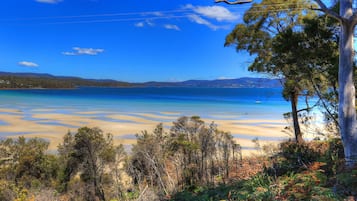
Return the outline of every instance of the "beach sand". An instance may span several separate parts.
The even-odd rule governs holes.
[[[114,134],[115,144],[119,144],[130,145],[135,143],[135,134],[139,133],[144,130],[151,131],[162,121],[164,127],[168,129],[176,119],[180,117],[180,113],[168,112],[162,112],[153,114],[149,113],[117,113],[97,111],[89,112],[88,111],[66,114],[57,113],[51,110],[41,110],[41,113],[25,114],[18,110],[6,109],[0,109],[0,120],[6,124],[0,124],[0,136],[15,138],[21,136],[30,138],[37,137],[49,140],[50,144],[49,150],[56,150],[58,145],[62,142],[62,138],[68,131],[75,132],[80,127],[86,126],[91,127],[98,127],[106,133]],[[251,119],[235,120],[234,117],[221,115],[219,119],[208,118],[203,120],[207,123],[215,122],[220,130],[230,132],[235,138],[236,142],[240,144],[243,148],[243,155],[249,155],[255,149],[255,145],[251,139],[258,138],[261,145],[268,143],[276,144],[282,140],[291,137],[282,130],[288,125],[285,120]]]

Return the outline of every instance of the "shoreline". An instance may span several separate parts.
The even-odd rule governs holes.
[[[56,150],[58,145],[62,142],[64,136],[68,131],[72,132],[76,132],[78,128],[85,126],[92,127],[99,127],[105,133],[112,133],[115,144],[132,145],[136,140],[134,135],[145,130],[152,132],[158,123],[163,123],[164,127],[167,131],[172,126],[172,122],[176,121],[181,115],[177,114],[173,115],[172,112],[148,113],[128,113],[112,113],[104,116],[109,119],[104,119],[96,118],[96,112],[102,111],[83,111],[86,115],[82,115],[77,113],[67,114],[63,114],[52,111],[44,111],[32,114],[30,119],[26,119],[24,113],[15,109],[0,109],[0,119],[6,124],[0,124],[0,137],[16,138],[22,136],[29,138],[37,137],[50,141],[49,150]],[[223,119],[219,119],[201,118],[208,124],[215,121],[219,130],[231,133],[237,143],[246,148],[243,152],[245,156],[254,150],[254,144],[251,139],[258,138],[261,144],[272,143],[278,143],[283,139],[290,137],[281,131],[287,124],[284,120],[270,119]],[[155,121],[160,119],[162,121]]]
[[[204,88],[211,89],[227,88],[230,89],[283,89],[280,87],[269,87],[259,86],[261,87],[253,86],[155,86],[145,85],[145,83],[138,83],[140,84],[135,83],[134,82],[132,86],[79,86],[64,88],[49,88],[43,87],[23,88],[0,88],[0,90],[20,90],[24,89],[29,90],[56,90],[61,90],[66,89],[73,90],[81,88],[199,88],[206,89]]]

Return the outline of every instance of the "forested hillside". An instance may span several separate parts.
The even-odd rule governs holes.
[[[136,86],[134,84],[112,80],[105,80],[85,79],[76,77],[56,76],[51,75],[47,74],[23,73],[10,73],[0,72],[0,88],[72,88],[84,86],[103,87],[127,87]]]
[[[0,88],[71,88],[88,86],[86,87],[210,87],[219,88],[223,87],[238,88],[277,88],[282,87],[282,80],[265,78],[253,78],[245,77],[247,78],[229,79],[207,80],[191,80],[179,82],[156,82],[132,83],[119,81],[108,79],[85,79],[77,77],[60,76],[56,76],[48,74],[26,73],[16,73],[0,72]]]

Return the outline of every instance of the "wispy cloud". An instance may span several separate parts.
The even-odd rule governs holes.
[[[137,27],[141,28],[147,26],[154,27],[155,25],[155,24],[152,20],[148,19],[147,20],[139,22],[134,24],[135,27]]]
[[[155,26],[155,24],[151,19],[150,21],[149,19],[145,21],[147,25],[151,26],[151,27]]]
[[[180,29],[177,25],[171,24],[165,24],[164,27],[165,29],[169,29],[173,30],[180,31]]]
[[[232,22],[238,19],[239,15],[233,13],[224,7],[220,6],[194,6],[191,4],[187,4],[182,8],[191,10],[193,12],[192,14],[188,14],[187,16],[191,21],[196,23],[199,24],[207,26],[213,30],[222,29],[227,28],[227,26],[221,25],[216,25],[210,21],[215,20],[216,24],[217,23],[224,21],[228,22]]]
[[[145,23],[143,22],[137,22],[139,23],[135,23],[134,26],[137,27],[144,27],[145,25]]]
[[[165,15],[161,12],[158,11],[154,12],[147,12],[146,14],[152,15],[155,16],[163,16]]]
[[[198,15],[194,14],[190,14],[192,15],[188,15],[188,18],[192,21],[198,24],[205,25],[214,30],[216,30],[220,27],[213,24],[207,20],[204,19]]]
[[[37,2],[41,3],[54,4],[64,1],[62,0],[34,0]]]
[[[221,6],[194,6],[191,4],[187,4],[184,8],[191,9],[196,13],[205,17],[217,20],[218,21],[234,21],[238,19],[239,17],[239,16],[231,12],[226,8]]]
[[[226,8],[221,6],[195,6],[191,4],[187,4],[176,10],[163,12],[157,11],[159,12],[145,12],[141,14],[147,19],[144,19],[139,22],[134,23],[134,26],[139,28],[148,27],[162,27],[166,29],[181,30],[178,25],[176,25],[171,22],[155,24],[154,22],[158,22],[155,19],[168,20],[180,18],[187,18],[193,22],[202,25],[206,26],[213,30],[228,28],[227,23],[231,23],[235,21],[239,18],[238,14],[232,12]]]
[[[70,56],[85,55],[98,55],[100,53],[104,52],[104,49],[85,48],[75,47],[71,48],[75,51],[63,52],[61,53],[64,55]]]
[[[18,65],[26,67],[38,67],[39,65],[33,62],[27,61],[20,61],[22,62],[18,62]]]

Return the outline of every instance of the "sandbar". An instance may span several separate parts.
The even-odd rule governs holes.
[[[66,114],[60,113],[50,110],[41,110],[41,113],[28,114],[24,114],[15,109],[0,109],[0,110],[9,114],[0,114],[0,119],[7,124],[0,126],[0,137],[15,137],[22,136],[31,138],[36,137],[45,139],[50,142],[49,150],[56,150],[58,145],[62,142],[63,136],[68,132],[76,132],[77,128],[85,126],[92,127],[98,127],[106,133],[111,133],[114,137],[116,144],[123,144],[130,145],[135,143],[134,135],[145,130],[151,132],[159,123],[163,123],[165,129],[172,126],[172,122],[181,117],[179,112],[138,113],[113,113],[102,111],[82,111]],[[251,140],[257,137],[262,145],[266,143],[278,143],[283,139],[291,137],[282,131],[289,124],[283,119],[279,120],[259,119],[246,119],[244,120],[234,119],[231,113],[225,117],[222,113],[221,119],[202,118],[208,124],[213,122],[217,125],[219,130],[228,132],[235,136],[235,140],[243,147],[243,153],[249,153],[255,150],[255,145]],[[96,114],[104,115],[105,118],[100,119]],[[30,119],[24,117],[27,115],[31,117]],[[108,120],[119,120],[117,122]]]

